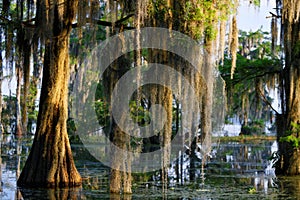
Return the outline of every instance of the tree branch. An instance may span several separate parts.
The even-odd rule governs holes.
[[[275,70],[273,71],[269,71],[263,72],[259,74],[255,74],[255,72],[251,73],[246,73],[248,74],[244,75],[240,78],[235,78],[230,81],[231,84],[234,85],[246,80],[251,80],[256,78],[263,77],[270,74],[278,74],[282,72],[281,70]],[[223,78],[228,77],[230,77],[230,74],[225,74],[227,75],[222,75]]]
[[[21,25],[25,27],[34,28],[36,27],[36,25],[31,23],[36,21],[36,18],[33,18],[26,21],[15,21],[8,19],[5,17],[1,15],[0,16],[0,20],[2,20],[2,22],[0,22],[0,26],[1,25],[13,24],[13,26],[17,27]]]
[[[95,20],[97,19],[90,20],[94,23],[98,25],[107,26],[112,26],[120,28],[129,29],[134,29],[134,27],[131,27],[125,26],[121,23],[123,22],[130,18],[130,17],[134,16],[134,14],[130,14],[125,17],[116,21],[117,22],[111,22],[100,20]],[[78,28],[78,23],[74,23],[76,24],[72,24],[72,28]],[[87,19],[88,21],[91,19]]]
[[[268,18],[273,18],[273,17],[277,18],[281,18],[282,16],[281,15],[277,15],[271,12],[268,12],[272,15],[270,16],[265,17]]]
[[[135,28],[133,27],[126,26],[123,24],[121,24],[125,21],[134,16],[133,12],[132,14],[130,14],[125,17],[114,22],[110,22],[101,20],[90,20],[90,18],[87,18],[87,21],[92,21],[92,23],[94,23],[98,25],[107,26],[112,26],[120,28],[130,30]],[[2,22],[0,22],[0,25],[6,25],[12,23],[13,23],[15,27],[16,26],[20,25],[16,22],[12,20],[10,20],[5,17],[1,15],[0,16],[0,20],[2,20]],[[36,18],[34,18],[26,21],[22,21],[21,24],[22,25],[25,27],[34,28],[36,28],[36,24],[31,23],[36,21]],[[72,24],[72,28],[78,28],[78,23],[74,23],[76,24]]]
[[[260,88],[257,88],[260,95],[265,103],[269,105],[272,110],[278,115],[279,115],[278,111],[275,109],[274,108],[270,102],[268,101],[266,97],[263,93]]]
[[[5,17],[1,15],[0,14],[0,18],[3,22],[1,23],[6,24],[11,22],[11,20],[10,20]]]
[[[131,17],[132,17],[136,14],[132,13],[123,18],[116,21],[115,24],[120,24],[125,21]]]

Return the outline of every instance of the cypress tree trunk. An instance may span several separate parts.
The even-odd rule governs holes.
[[[113,151],[112,154],[112,165],[110,181],[110,192],[116,194],[120,194],[121,190],[122,191],[126,194],[131,194],[132,192],[132,184],[131,165],[131,159],[133,158],[128,157],[128,159],[126,159],[125,163],[121,162],[124,158],[121,157],[120,153]],[[130,136],[126,133],[121,130],[120,129],[114,122],[113,125],[113,143],[117,145],[121,148],[125,150],[130,150]]]
[[[132,189],[131,160],[133,158],[127,157],[126,162],[121,161],[125,159],[122,158],[119,152],[112,150],[111,161],[112,169],[111,167],[110,184],[110,193],[119,194],[123,191],[123,193],[128,194],[132,193]],[[113,70],[107,70],[107,72],[104,76],[104,82],[106,90],[105,93],[106,93],[107,101],[111,104],[111,99],[112,93],[118,81],[130,67],[130,63],[126,56],[122,56],[111,66]],[[112,118],[111,125],[110,140],[117,146],[125,151],[130,151],[131,148],[130,143],[130,135],[121,130],[116,122]]]
[[[24,59],[23,68],[23,98],[21,103],[22,107],[22,114],[21,119],[23,128],[23,132],[25,135],[28,131],[27,132],[28,116],[28,112],[27,105],[28,97],[30,82],[30,63],[31,47],[30,42],[27,40],[24,41],[23,54]]]
[[[45,46],[43,77],[38,119],[37,124],[37,129],[31,151],[24,167],[16,185],[24,187],[59,187],[76,186],[81,185],[81,178],[75,166],[67,133],[68,95],[69,63],[69,38],[71,27],[78,1],[74,0],[62,1],[56,1],[53,6],[51,1],[44,0],[39,2],[43,11],[45,21],[48,26],[45,28],[52,31],[45,34],[49,34]],[[37,24],[44,28],[44,24]],[[51,3],[51,9],[47,8]]]
[[[22,69],[24,64],[23,55],[23,47],[22,49],[24,42],[25,34],[24,30],[20,27],[18,27],[17,30],[17,59],[15,63],[16,77],[17,82],[16,93],[16,114],[15,112],[16,121],[15,134],[18,135],[22,135],[23,131],[22,129],[21,114],[21,85],[23,69]],[[23,20],[23,16],[24,6],[23,2],[19,1],[17,1],[16,6],[16,11],[17,19],[21,21]]]
[[[285,129],[278,129],[282,132],[278,132],[279,144],[279,152],[280,158],[277,163],[276,168],[276,174],[296,175],[300,174],[300,154],[299,147],[297,147],[291,142],[284,142],[280,141],[280,137],[285,137],[290,135],[299,141],[300,137],[299,129],[300,123],[300,34],[299,36],[300,28],[300,23],[299,19],[300,9],[299,11],[300,2],[297,0],[283,0],[283,9],[282,13],[283,19],[284,38],[285,62],[285,82],[286,104],[286,113],[282,116],[286,116],[283,120],[284,125]]]
[[[23,131],[22,130],[21,113],[21,85],[22,75],[21,62],[17,61],[16,64],[17,87],[16,88],[16,103],[15,101],[16,107],[16,114],[15,112],[16,121],[15,134],[19,136],[22,135]]]

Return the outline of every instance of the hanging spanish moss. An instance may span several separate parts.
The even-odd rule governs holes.
[[[113,144],[118,146],[118,147],[127,151],[131,151],[130,136],[122,130],[111,116],[111,126],[109,132],[110,138],[113,143],[111,146],[111,155],[112,153],[110,176],[110,192],[116,194],[121,192],[129,194],[132,193],[132,186],[131,163],[132,159],[129,154],[122,155],[114,150]],[[105,76],[104,80],[106,87],[106,95],[110,104],[110,113],[112,109],[111,105],[112,101],[111,96],[115,88],[118,80],[126,71],[129,67],[130,60],[125,56],[124,55],[115,62],[111,64],[111,71]],[[114,22],[118,19],[118,6],[117,2],[113,1],[107,1],[107,5],[111,12],[109,19]],[[121,34],[119,38],[120,42],[116,48],[120,48],[125,53],[127,47],[125,45],[124,38]],[[111,33],[116,34],[117,30],[113,23],[110,31],[108,27],[106,34],[109,37]],[[120,123],[121,127],[124,123],[124,117],[122,117],[122,121]],[[120,156],[126,156],[125,159]]]
[[[276,49],[277,45],[278,33],[277,21],[277,17],[272,17],[271,26],[271,30],[272,46],[271,45],[272,52],[275,56],[276,54]]]
[[[262,108],[260,92],[264,91],[262,79],[258,78],[255,81],[255,100],[252,102],[255,102],[255,110],[254,119],[261,119],[262,117]]]
[[[247,90],[243,92],[242,97],[242,103],[241,116],[242,114],[241,118],[243,123],[243,126],[247,126],[248,125],[248,121],[249,105],[249,98],[248,94],[249,90],[248,92]]]
[[[230,54],[231,50],[232,34],[232,17],[231,15],[228,21],[227,20],[227,25],[229,30],[228,31],[228,35],[227,42],[228,40],[227,47],[228,51]]]
[[[5,26],[4,34],[5,38],[5,57],[8,61],[10,57],[11,56],[13,40],[13,27],[9,25],[7,26]],[[3,17],[4,17],[8,18],[8,14],[10,7],[10,1],[8,0],[4,0],[3,3],[3,7],[1,12],[2,12]]]
[[[226,22],[227,21],[223,20],[220,22],[219,35],[219,49],[218,56],[220,59],[221,65],[223,65],[224,61],[224,52],[226,43],[225,39],[226,35]]]
[[[137,31],[136,32],[135,40],[136,48],[137,49],[135,52],[135,66],[137,70],[136,81],[137,79],[137,90],[138,88],[137,95],[137,105],[140,105],[141,95],[141,87],[140,89],[141,83],[141,63],[142,65],[141,49],[140,32],[141,26],[144,22],[145,16],[147,12],[146,11],[148,5],[148,1],[137,0],[136,3],[136,11],[135,26]]]
[[[232,60],[231,75],[231,79],[233,79],[234,72],[236,68],[236,66],[237,52],[239,43],[238,42],[238,33],[237,20],[235,15],[232,20],[232,38],[230,46],[230,51]]]

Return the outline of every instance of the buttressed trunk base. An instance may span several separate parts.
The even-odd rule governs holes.
[[[42,13],[47,10],[41,17],[45,24],[38,24],[41,29],[45,32],[46,39],[44,59],[42,88],[41,92],[38,118],[37,123],[37,129],[31,151],[16,185],[23,187],[72,187],[81,185],[81,177],[76,168],[73,158],[67,132],[68,106],[68,92],[69,70],[69,39],[76,8],[78,1],[74,0],[63,1],[63,0],[54,1],[55,5],[51,6],[50,11],[48,5],[54,2],[45,0],[39,2],[41,7]]]

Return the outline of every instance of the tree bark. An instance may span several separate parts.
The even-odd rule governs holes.
[[[124,194],[132,194],[132,185],[131,164],[131,160],[132,158],[128,156],[125,162],[120,162],[125,159],[121,157],[120,152],[115,152],[112,147],[111,164],[110,189],[110,193],[120,194],[122,190]],[[111,99],[112,93],[118,81],[130,67],[130,61],[125,56],[121,57],[111,66],[113,70],[108,70],[106,74],[105,72],[104,79],[106,91],[105,92],[107,98],[107,102],[111,103]],[[121,130],[116,122],[112,118],[111,121],[110,139],[114,144],[125,151],[131,151],[130,140],[130,135]]]
[[[27,39],[24,41],[23,52],[23,60],[24,58],[23,67],[23,98],[21,103],[22,107],[22,114],[21,119],[23,128],[22,126],[22,129],[24,134],[27,134],[28,114],[28,105],[27,107],[29,89],[30,85],[30,63],[31,47],[30,43]]]
[[[31,151],[25,165],[17,182],[17,185],[23,187],[72,187],[81,185],[81,178],[75,166],[67,133],[68,103],[69,58],[69,38],[71,27],[78,1],[74,0],[64,1],[56,1],[55,5],[51,5],[52,10],[48,11],[49,8],[42,7],[54,2],[44,1],[40,2],[41,8],[47,10],[46,14],[53,16],[44,16],[49,22],[47,29],[53,31],[46,33],[52,35],[46,40],[45,51],[42,87],[37,125],[37,129]],[[41,24],[39,26],[45,26]]]
[[[300,37],[299,33],[300,29],[300,23],[299,19],[300,9],[299,11],[300,2],[296,0],[283,0],[282,23],[284,31],[284,45],[285,57],[284,80],[285,86],[284,86],[286,97],[286,113],[284,113],[285,118],[283,120],[284,125],[285,129],[278,129],[282,132],[278,132],[279,146],[279,159],[276,166],[276,174],[296,175],[300,174],[300,158],[299,147],[295,147],[291,142],[284,142],[280,141],[280,138],[285,136],[292,135],[299,140],[300,138],[299,128],[294,125],[300,126]]]
[[[16,119],[15,134],[19,136],[23,134],[22,126],[21,115],[21,86],[22,74],[21,63],[22,62],[18,61],[16,63],[16,76],[17,80],[16,95],[16,103],[15,101],[16,107],[16,111],[15,115]]]
[[[122,158],[120,153],[113,151],[112,152],[112,165],[110,181],[110,192],[116,194],[120,194],[121,191],[126,194],[131,194],[132,192],[132,184],[131,165],[131,158],[126,159],[125,163],[120,161],[124,160],[124,158]],[[126,151],[130,151],[130,137],[127,133],[123,132],[114,122],[113,129],[113,143],[117,145]]]

